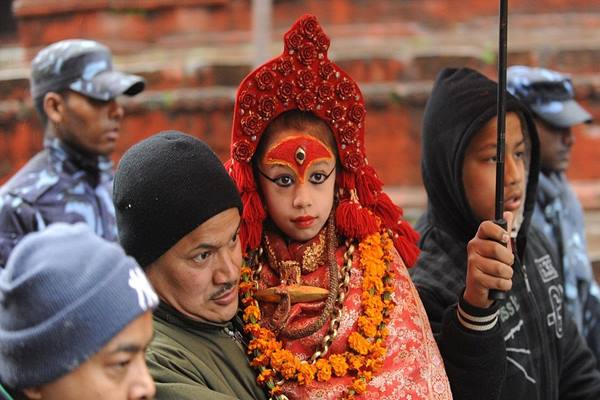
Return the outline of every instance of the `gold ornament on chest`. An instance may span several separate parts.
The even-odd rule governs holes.
[[[319,287],[303,285],[302,279],[302,275],[310,273],[315,271],[323,261],[326,239],[325,232],[321,232],[318,239],[304,250],[301,263],[294,260],[278,260],[267,236],[265,236],[265,243],[268,255],[269,265],[279,273],[280,281],[280,286],[258,290],[255,295],[258,300],[267,302],[278,303],[281,299],[281,287],[285,287],[290,299],[290,304],[326,300],[329,294],[329,290]]]
[[[258,301],[275,304],[275,308],[270,317],[265,318],[266,325],[275,332],[287,338],[292,339],[309,336],[319,330],[331,316],[339,290],[340,271],[336,259],[337,240],[333,216],[329,217],[326,227],[313,242],[303,247],[297,248],[293,252],[278,236],[273,236],[271,241],[266,233],[263,243],[265,250],[266,260],[260,261],[270,267],[279,277],[279,283],[273,286],[256,290],[254,296]],[[312,316],[306,319],[302,316],[307,310]],[[314,314],[318,310],[318,317]]]

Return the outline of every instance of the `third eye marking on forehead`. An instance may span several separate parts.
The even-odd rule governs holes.
[[[296,149],[295,156],[296,162],[300,165],[302,165],[304,163],[306,156],[306,152],[302,146],[300,146]]]
[[[316,138],[310,135],[298,135],[286,137],[269,148],[266,154],[265,164],[270,165],[282,165],[291,168],[302,181],[307,170],[310,166],[320,161],[334,160],[333,154],[325,144]]]

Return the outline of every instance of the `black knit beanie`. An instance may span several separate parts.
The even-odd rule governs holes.
[[[155,261],[182,238],[210,218],[230,208],[238,208],[241,214],[242,204],[238,191],[221,162],[212,150],[202,141],[192,136],[176,131],[164,131],[144,140],[133,146],[123,155],[115,175],[113,200],[115,204],[119,238],[120,242],[127,254],[133,256],[143,268]]]

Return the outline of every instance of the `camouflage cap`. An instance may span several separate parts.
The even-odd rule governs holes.
[[[546,69],[523,66],[511,66],[507,71],[507,90],[526,104],[535,115],[551,125],[561,128],[565,128],[582,123],[591,122],[592,118],[590,114],[579,105],[574,99],[574,92],[572,83],[569,77],[560,73]]]
[[[113,70],[111,52],[107,47],[95,41],[80,39],[69,39],[57,42],[42,49],[33,60],[31,66],[31,92],[34,99],[44,96],[47,92],[69,89],[91,98],[106,101],[114,98],[122,94],[132,96],[141,92],[145,86],[145,81],[142,77]]]

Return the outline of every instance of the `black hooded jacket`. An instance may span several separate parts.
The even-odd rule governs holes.
[[[457,319],[456,308],[465,286],[467,267],[467,244],[475,235],[480,223],[469,207],[463,184],[462,170],[465,153],[472,139],[496,113],[497,84],[474,70],[464,69],[444,69],[438,76],[424,114],[422,167],[423,179],[428,195],[428,211],[416,226],[421,234],[421,256],[411,274],[426,309],[446,366],[455,399],[507,399],[511,400],[600,399],[600,373],[595,369],[593,357],[564,308],[561,269],[543,236],[529,225],[534,204],[539,168],[539,146],[534,124],[529,113],[519,101],[507,93],[507,111],[515,111],[520,115],[528,134],[529,166],[523,220],[514,244],[515,254],[513,285],[506,300],[498,301],[488,310],[471,308],[470,315],[483,316],[499,311],[499,323],[493,329],[479,332],[465,328]]]

